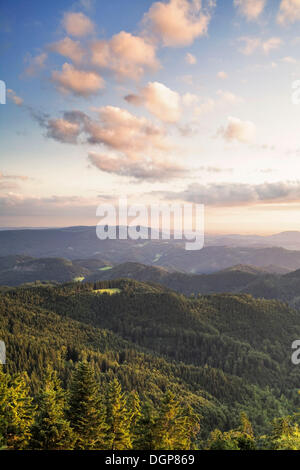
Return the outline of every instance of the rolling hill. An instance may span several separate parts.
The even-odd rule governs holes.
[[[290,363],[291,344],[300,334],[300,318],[298,313],[280,302],[257,300],[248,295],[221,295],[203,296],[198,299],[189,299],[168,289],[148,283],[121,280],[86,283],[72,283],[54,287],[46,286],[15,288],[0,294],[0,335],[7,345],[8,369],[12,372],[23,370],[28,372],[33,390],[37,390],[46,365],[51,363],[58,372],[64,384],[68,384],[74,365],[84,357],[91,363],[100,382],[106,381],[117,375],[126,390],[136,390],[147,399],[155,402],[166,389],[173,390],[183,402],[191,404],[202,416],[202,432],[204,436],[215,427],[226,429],[237,424],[241,410],[248,414],[259,432],[267,430],[273,418],[295,411],[299,405],[297,392],[300,379],[300,370]],[[107,294],[108,290],[113,290],[112,296]]]
[[[0,257],[19,255],[38,258],[65,258],[73,261],[98,258],[109,266],[131,262],[162,267],[171,270],[197,274],[207,274],[223,270],[236,265],[251,265],[282,273],[300,269],[300,251],[289,250],[277,245],[281,243],[280,240],[290,240],[289,236],[283,234],[279,237],[268,237],[268,244],[263,236],[264,243],[252,244],[251,240],[238,236],[231,238],[207,237],[206,245],[204,249],[194,252],[185,251],[184,241],[168,240],[110,240],[100,241],[96,236],[95,227],[73,227],[62,229],[18,230],[0,231]]]

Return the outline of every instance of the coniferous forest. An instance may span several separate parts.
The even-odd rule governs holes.
[[[15,450],[31,449],[40,450],[74,449],[79,450],[213,450],[300,449],[300,434],[298,422],[300,370],[291,363],[291,343],[300,333],[298,313],[286,304],[273,300],[255,299],[249,295],[222,294],[189,298],[158,285],[130,280],[114,280],[89,283],[73,283],[61,285],[38,284],[2,289],[0,297],[0,335],[7,347],[7,362],[0,370],[0,432],[2,449]]]

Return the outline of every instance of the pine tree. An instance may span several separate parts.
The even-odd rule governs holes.
[[[76,435],[75,448],[80,450],[87,449],[103,449],[105,445],[105,433],[106,429],[105,420],[105,411],[101,402],[97,384],[94,378],[93,372],[87,362],[80,362],[74,372],[70,388],[69,406],[68,415],[71,425]]]
[[[159,413],[154,426],[154,450],[189,450],[192,446],[192,440],[198,429],[198,422],[197,418],[190,408],[183,410],[172,392],[168,391],[164,396],[160,405]]]
[[[154,428],[156,415],[155,410],[152,404],[147,402],[142,405],[140,416],[137,419],[135,428],[133,434],[133,448],[137,450],[154,450]]]
[[[130,423],[130,429],[131,435],[133,434],[136,427],[137,422],[139,419],[141,415],[141,406],[140,399],[138,393],[135,391],[130,393],[128,397],[127,402],[128,415]]]
[[[0,449],[6,445],[6,440],[5,438],[7,433],[8,421],[8,410],[9,394],[8,385],[9,379],[9,375],[4,373],[2,366],[0,366]]]
[[[32,430],[32,434],[31,447],[36,449],[51,450],[73,449],[74,437],[70,424],[65,418],[65,393],[61,387],[60,382],[55,371],[50,367],[48,367],[45,374],[42,389],[38,397],[38,412]]]
[[[122,391],[119,381],[116,378],[110,382],[107,395],[107,414],[108,436],[107,442],[109,450],[128,450],[132,448],[130,429],[131,422],[130,415],[127,405],[125,395]]]
[[[2,438],[0,445],[8,449],[17,450],[22,450],[28,447],[28,444],[31,437],[31,427],[33,422],[35,409],[32,403],[33,401],[28,384],[28,378],[26,374],[20,374],[12,378],[9,374],[5,374],[2,368],[0,368],[0,435]]]

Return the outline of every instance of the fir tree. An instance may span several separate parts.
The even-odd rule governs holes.
[[[101,402],[97,384],[94,378],[93,372],[87,362],[80,362],[74,372],[70,388],[69,406],[68,415],[72,427],[76,435],[75,449],[103,449],[105,445],[105,433],[106,429],[105,420],[105,411]]]
[[[168,391],[164,396],[160,406],[159,413],[154,426],[154,450],[189,450],[191,447],[191,441],[197,430],[197,421],[196,417],[192,412],[190,408],[183,410],[172,392]]]
[[[32,434],[31,447],[37,449],[52,450],[73,449],[74,437],[70,424],[65,418],[65,393],[61,387],[57,374],[51,367],[48,367],[45,374],[42,389],[38,397],[38,412],[32,430]]]
[[[32,403],[33,401],[28,384],[28,378],[26,374],[20,374],[12,378],[9,374],[5,374],[2,368],[0,368],[0,434],[2,437],[1,445],[8,449],[17,450],[22,450],[27,448],[31,435],[31,430],[35,409]]]
[[[141,412],[137,420],[135,428],[133,434],[133,448],[137,450],[154,450],[154,431],[155,419],[156,415],[155,410],[153,406],[150,402],[147,402],[142,405]]]
[[[2,365],[0,367],[0,449],[5,446],[6,442],[5,438],[7,433],[8,421],[8,414],[9,392],[8,385],[9,379],[9,375],[4,373]]]
[[[130,429],[131,421],[130,412],[127,407],[125,395],[122,391],[119,381],[116,378],[110,382],[107,395],[107,422],[108,428],[107,439],[108,449],[113,450],[127,450],[132,448]]]

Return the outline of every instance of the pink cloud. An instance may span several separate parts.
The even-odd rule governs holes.
[[[72,93],[75,95],[87,97],[88,96],[96,94],[105,87],[105,83],[103,79],[100,75],[95,72],[82,70],[75,68],[72,64],[65,63],[62,68],[62,72],[56,71],[52,72],[52,80],[56,85],[59,91],[63,93]]]
[[[152,34],[162,42],[164,46],[186,46],[192,44],[195,39],[206,34],[211,17],[212,8],[215,4],[214,0],[207,3],[208,7],[204,9],[201,0],[169,0],[169,3],[157,2],[153,3],[149,10],[144,17],[144,22]]]
[[[92,21],[88,17],[82,13],[67,12],[64,15],[62,23],[64,28],[69,35],[76,37],[83,37],[92,34],[94,31],[94,25]]]
[[[92,63],[98,67],[108,69],[113,71],[118,80],[126,78],[137,79],[141,78],[146,69],[151,70],[155,70],[159,68],[159,63],[156,57],[156,50],[153,44],[149,43],[144,38],[122,31],[115,35],[109,40],[101,40],[95,41],[92,45]]]
[[[70,59],[75,63],[81,63],[85,54],[85,52],[79,41],[75,41],[68,37],[65,37],[65,38],[57,42],[50,45],[49,48],[50,50]]]

